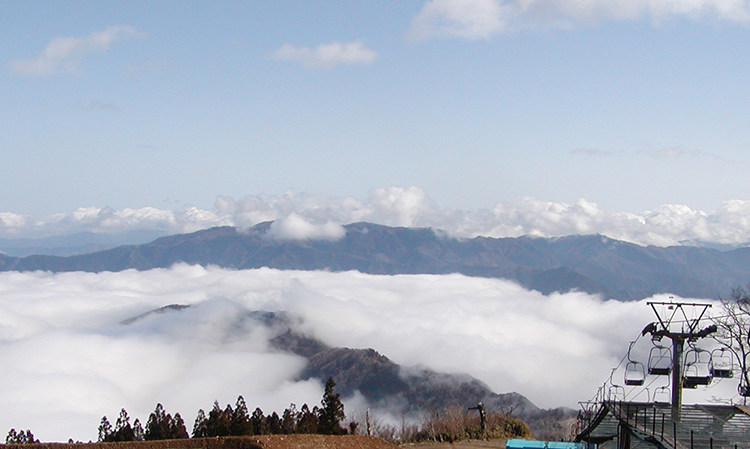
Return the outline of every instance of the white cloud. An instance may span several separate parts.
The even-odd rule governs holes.
[[[38,57],[15,61],[12,66],[15,72],[23,75],[44,76],[49,76],[61,71],[66,72],[78,72],[82,59],[89,54],[106,51],[113,44],[124,39],[144,37],[143,33],[130,26],[117,25],[109,27],[102,31],[94,32],[84,37],[57,37],[52,40]]]
[[[370,64],[377,58],[377,53],[368,47],[361,41],[357,40],[349,43],[342,43],[334,41],[327,44],[321,44],[313,49],[286,43],[276,50],[275,55],[277,59],[302,63],[304,66],[329,68],[341,65],[362,64]]]
[[[601,234],[617,239],[645,245],[669,246],[700,241],[721,244],[743,244],[750,241],[750,200],[730,200],[711,211],[696,210],[686,205],[670,204],[638,213],[605,211],[595,203],[582,199],[572,203],[542,201],[534,198],[524,198],[512,203],[499,202],[493,208],[467,211],[439,207],[422,188],[413,186],[375,189],[366,198],[338,197],[289,191],[280,196],[254,195],[236,199],[224,196],[218,197],[212,211],[191,207],[181,210],[164,210],[151,207],[116,210],[109,208],[80,208],[73,212],[40,217],[25,216],[8,212],[0,214],[0,238],[42,237],[84,232],[116,234],[137,230],[160,231],[168,233],[185,233],[216,226],[235,226],[246,228],[265,221],[282,220],[273,226],[274,237],[285,239],[325,238],[334,240],[343,236],[341,225],[364,221],[391,226],[432,227],[457,237],[514,237],[524,235],[551,237],[578,234]]]
[[[410,38],[419,40],[428,39],[432,37],[457,37],[471,39],[487,39],[507,28],[508,24],[508,6],[496,0],[430,0],[423,7],[417,17],[413,20],[410,31]]]
[[[288,216],[277,220],[273,222],[269,229],[269,236],[276,239],[283,240],[339,240],[345,236],[345,228],[340,224],[334,223],[330,221],[320,224],[312,224],[296,213],[293,213]]]
[[[319,404],[323,389],[318,382],[294,382],[303,365],[302,358],[273,352],[266,342],[275,334],[248,317],[247,310],[285,311],[301,319],[298,328],[334,346],[372,347],[404,366],[421,365],[440,371],[468,373],[482,380],[497,392],[519,391],[541,407],[570,406],[592,397],[627,351],[627,345],[653,317],[645,301],[628,303],[606,301],[581,293],[545,296],[525,290],[510,282],[453,275],[374,276],[357,273],[300,272],[265,269],[240,271],[181,265],[168,269],[106,273],[0,273],[0,403],[0,428],[30,428],[41,440],[94,439],[102,415],[114,419],[122,406],[143,422],[159,401],[172,413],[179,411],[189,425],[199,408],[209,408],[216,398],[223,406],[242,394],[250,407],[280,412],[291,403]],[[193,308],[152,315],[124,326],[121,321],[173,303],[190,304]],[[732,396],[737,384],[729,382],[711,388],[709,394]],[[705,390],[686,392],[686,401],[695,402]],[[365,411],[346,409],[349,415]]]
[[[428,0],[412,22],[409,34],[412,39],[424,40],[436,37],[452,37],[468,39],[487,39],[498,34],[529,29],[568,28],[608,21],[630,21],[648,19],[655,23],[675,17],[684,17],[692,19],[713,18],[735,22],[750,22],[750,3],[746,0],[704,0],[684,1],[662,0],[590,0],[580,1],[558,0]]]

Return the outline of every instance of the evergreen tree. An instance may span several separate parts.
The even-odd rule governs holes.
[[[6,437],[6,444],[37,444],[41,443],[34,437],[33,433],[29,430],[16,432],[16,429],[11,429]]]
[[[172,421],[169,438],[172,439],[186,439],[190,437],[188,433],[183,419],[179,413],[176,413]]]
[[[322,407],[318,411],[318,433],[332,435],[341,435],[346,434],[346,429],[341,426],[341,422],[345,419],[344,408],[343,404],[340,399],[340,395],[334,392],[335,382],[331,376],[326,382],[324,395],[321,402]]]
[[[226,409],[222,410],[219,405],[218,401],[215,401],[212,409],[209,413],[206,422],[206,437],[225,436],[229,436],[229,424],[232,411],[231,406],[227,405]]]
[[[252,430],[254,435],[264,435],[269,433],[268,430],[266,417],[265,416],[260,408],[256,408],[252,415],[250,419]]]
[[[307,404],[303,404],[298,416],[296,433],[307,434],[313,434],[318,432],[318,418],[317,416],[318,408],[315,406],[311,412]]]
[[[13,427],[8,433],[6,437],[6,444],[16,444],[17,440],[18,440],[18,435],[15,429]]]
[[[204,409],[199,409],[194,424],[192,434],[192,438],[204,438],[208,436],[207,431],[207,419],[203,410]]]
[[[162,404],[158,403],[154,411],[150,415],[145,428],[144,437],[146,441],[161,440],[168,439],[171,422],[164,410]]]
[[[101,419],[98,429],[98,442],[109,442],[113,441],[113,429],[111,425],[106,416]]]
[[[244,436],[252,434],[252,427],[248,410],[244,397],[240,396],[238,398],[230,419],[230,435],[235,436]]]
[[[281,419],[278,414],[274,411],[273,413],[266,418],[268,430],[269,434],[279,434],[283,433],[282,430],[282,423]]]
[[[40,442],[37,438],[36,440],[34,436],[32,433],[28,428],[26,431],[26,444],[39,444]]]
[[[129,417],[124,407],[121,411],[115,426],[113,437],[113,441],[135,441],[135,435],[132,427],[130,423]]]
[[[136,418],[133,423],[133,427],[132,425],[134,436],[134,440],[137,441],[144,441],[144,430],[142,425],[139,419],[137,418]]]
[[[282,433],[287,434],[292,434],[296,432],[297,424],[298,413],[296,409],[296,405],[293,403],[286,409],[285,409],[282,415]]]

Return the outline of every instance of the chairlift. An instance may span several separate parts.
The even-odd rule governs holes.
[[[619,401],[623,401],[625,398],[625,388],[619,385],[612,384],[608,390],[607,395],[607,400],[615,402]]]
[[[671,348],[654,343],[654,347],[650,350],[648,364],[648,373],[652,375],[668,375],[671,373],[672,365],[672,359]]]
[[[624,379],[625,386],[640,386],[644,384],[646,376],[646,367],[642,362],[634,361],[631,357],[631,351],[635,341],[630,343],[627,355],[628,361],[625,366]]]
[[[630,386],[639,386],[644,384],[646,375],[646,371],[645,367],[642,363],[635,361],[629,361],[626,365],[624,378],[625,385]]]
[[[683,388],[695,388],[700,385],[709,385],[713,378],[712,374],[713,370],[711,352],[693,346],[689,350],[685,352],[685,364],[683,382]]]
[[[724,348],[718,348],[711,351],[712,369],[712,374],[714,378],[732,378],[734,369],[733,356],[732,352]]]
[[[669,385],[665,385],[663,386],[657,387],[654,391],[653,397],[652,401],[655,403],[659,403],[661,398],[666,399],[660,402],[669,402],[671,391]]]

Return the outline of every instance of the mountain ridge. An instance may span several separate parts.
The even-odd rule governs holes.
[[[460,273],[469,276],[507,279],[545,294],[575,290],[622,300],[636,300],[662,293],[674,294],[682,297],[715,298],[750,280],[750,248],[744,247],[726,251],[708,248],[678,246],[670,247],[642,246],[596,234],[546,238],[529,236],[497,238],[486,237],[454,238],[429,228],[392,227],[363,222],[344,225],[346,232],[339,240],[284,240],[273,237],[270,233],[272,222],[265,222],[245,230],[227,226],[162,237],[145,244],[129,245],[82,255],[62,256],[37,255],[22,257],[0,256],[0,271],[28,271],[39,270],[55,272],[78,271],[95,272],[167,268],[177,263],[208,265],[238,269],[247,269],[264,267],[280,269],[345,271],[354,270],[375,275]]]

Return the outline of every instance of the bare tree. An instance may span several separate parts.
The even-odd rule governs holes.
[[[717,332],[712,336],[715,340],[732,353],[740,369],[740,394],[745,400],[750,393],[750,378],[747,365],[750,352],[750,283],[744,287],[740,286],[733,288],[729,299],[720,298],[722,306],[720,314],[712,319],[717,327]]]

